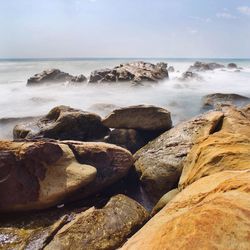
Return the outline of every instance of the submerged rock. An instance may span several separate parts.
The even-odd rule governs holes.
[[[215,63],[210,63],[200,62],[198,61],[193,64],[195,65],[190,66],[188,70],[189,71],[205,71],[218,69],[225,68],[225,66],[221,64]]]
[[[29,139],[34,138],[48,138],[62,140],[72,140],[89,141],[102,138],[109,133],[109,129],[101,123],[101,117],[95,114],[82,111],[65,106],[59,106],[52,109],[48,114],[37,121],[29,123],[16,125],[13,131],[14,138],[17,139],[22,138],[20,139],[27,138]]]
[[[112,69],[97,70],[91,73],[89,83],[93,83],[114,82],[131,82],[135,83],[150,82],[156,82],[168,78],[167,64],[163,63],[159,63],[155,65],[150,63],[140,62],[133,62],[120,65]]]
[[[135,106],[132,106],[115,110],[107,117],[103,120],[103,124],[108,127],[113,128],[120,128],[148,130],[154,131],[158,130],[159,131],[165,131],[171,128],[172,126],[171,113],[167,110],[159,107],[146,105],[139,105]]]
[[[82,75],[78,76],[73,76],[67,73],[63,72],[58,69],[48,69],[50,70],[46,70],[38,74],[36,74],[32,77],[29,78],[27,82],[27,86],[34,86],[46,83],[54,83],[71,82],[84,82],[87,80],[85,76]]]
[[[146,190],[150,195],[152,199],[156,201],[167,192],[177,186],[182,170],[184,161],[187,155],[198,138],[202,136],[207,135],[216,131],[218,125],[223,117],[223,113],[215,111],[216,112],[210,112],[199,116],[189,121],[181,123],[180,124],[161,135],[157,138],[149,143],[141,149],[134,155],[135,159],[135,167]]]
[[[235,94],[216,93],[214,94],[210,94],[203,97],[202,101],[203,103],[202,108],[207,110],[208,109],[213,109],[217,107],[219,105],[231,104],[239,106],[243,106],[249,103],[250,103],[250,98],[241,95]]]
[[[13,211],[37,209],[41,209],[53,206],[81,187],[85,186],[94,181],[97,172],[95,168],[86,164],[81,164],[77,162],[73,153],[67,145],[48,142],[22,142],[0,141],[0,165],[1,169],[0,180],[0,211],[8,212]]]
[[[186,71],[186,73],[185,71],[179,79],[181,81],[187,81],[194,80],[201,81],[204,79],[198,74],[190,71]]]
[[[111,250],[116,249],[121,246],[126,239],[140,227],[141,227],[148,218],[148,213],[143,207],[133,200],[123,195],[117,195],[112,198],[103,209],[90,209],[85,212],[78,214],[70,223],[66,225],[57,233],[53,239],[45,248],[45,250],[64,249],[73,249],[77,250],[83,249],[90,250],[94,249]]]
[[[238,68],[237,64],[233,63],[230,63],[226,66],[230,69],[237,69]]]
[[[168,68],[168,72],[173,72],[171,73],[175,72],[175,68],[173,66],[169,66]]]

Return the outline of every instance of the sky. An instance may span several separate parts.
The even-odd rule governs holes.
[[[137,57],[144,58],[148,57],[175,58],[250,58],[250,0],[0,0],[0,58],[35,58],[110,57]]]

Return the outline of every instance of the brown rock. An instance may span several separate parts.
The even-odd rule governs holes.
[[[171,115],[169,111],[165,109],[159,107],[144,105],[139,105],[135,106],[132,106],[115,110],[107,117],[103,120],[103,124],[108,127],[113,128],[141,129],[142,130],[150,130],[166,131],[172,127]]]
[[[94,181],[96,174],[96,169],[91,166],[78,163],[69,147],[67,145],[48,142],[22,142],[0,141],[0,168],[1,172],[0,177],[0,211],[8,212],[22,210],[41,209],[53,206],[57,204],[76,190]]]
[[[72,249],[76,250],[80,249],[93,250],[97,249],[108,250],[117,249],[127,238],[130,235],[144,223],[148,219],[148,214],[143,207],[133,200],[123,195],[117,195],[110,200],[104,208],[100,209],[95,209],[93,208],[76,216],[70,223],[65,226],[56,234],[54,238],[44,250],[65,249]]]
[[[103,137],[108,134],[109,130],[106,126],[103,125],[101,121],[101,117],[95,114],[82,111],[65,106],[59,106],[52,109],[48,114],[37,121],[25,124],[16,125],[13,132],[15,139],[24,138],[32,139],[33,138],[48,138],[62,140],[70,140],[89,141],[99,139]]]

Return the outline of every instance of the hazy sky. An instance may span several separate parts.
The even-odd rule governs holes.
[[[0,0],[0,58],[33,57],[155,57],[250,57],[250,0]]]

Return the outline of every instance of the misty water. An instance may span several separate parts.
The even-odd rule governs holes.
[[[46,69],[57,68],[65,72],[75,75],[83,74],[88,77],[93,70],[105,68],[110,68],[123,63],[133,61],[130,59],[93,59],[89,60],[85,59],[80,60],[0,60],[0,138],[10,139],[12,136],[12,131],[15,121],[10,122],[2,118],[21,118],[31,116],[38,116],[46,114],[50,109],[58,105],[66,105],[88,111],[96,112],[103,117],[109,113],[115,106],[120,107],[138,104],[149,104],[164,107],[171,111],[174,124],[187,119],[201,112],[201,100],[204,95],[214,93],[234,93],[244,95],[250,97],[250,60],[204,60],[207,62],[217,62],[226,65],[231,62],[235,62],[238,66],[242,68],[240,72],[228,69],[218,69],[214,71],[204,72],[200,73],[205,81],[195,81],[181,82],[176,79],[196,61],[195,59],[156,59],[148,59],[143,61],[155,63],[162,61],[167,62],[169,66],[174,66],[175,72],[170,74],[170,79],[159,83],[148,86],[134,87],[128,84],[102,84],[98,85],[86,84],[80,84],[76,86],[64,84],[48,85],[44,85],[36,87],[27,87],[26,84],[29,77]],[[103,106],[103,104],[111,104],[109,108]]]

